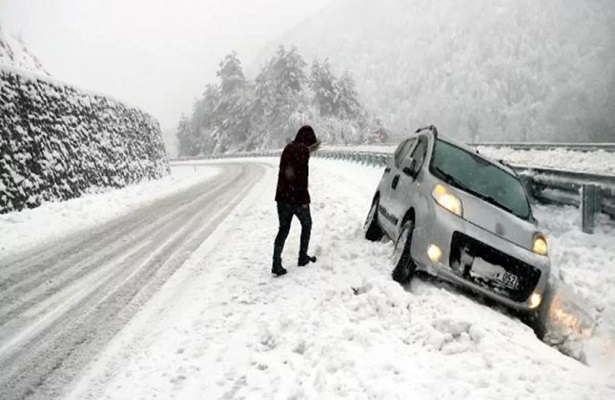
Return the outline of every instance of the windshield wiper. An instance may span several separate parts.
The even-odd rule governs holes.
[[[472,189],[462,183],[453,176],[444,171],[437,167],[433,168],[443,177],[446,182],[455,186],[463,190],[473,193]]]
[[[448,183],[453,185],[491,204],[503,209],[508,212],[512,214],[516,215],[514,211],[510,208],[504,205],[499,202],[494,198],[490,196],[476,191],[470,188],[462,183],[453,176],[445,172],[436,166],[435,169],[439,174],[443,176],[444,180]]]

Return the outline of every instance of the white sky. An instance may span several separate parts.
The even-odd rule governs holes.
[[[123,0],[0,0],[0,22],[6,34],[20,34],[27,46],[54,77],[82,87],[105,93],[142,108],[156,116],[164,129],[174,128],[182,112],[190,113],[194,99],[202,93],[206,83],[215,81],[218,64],[224,55],[236,50],[245,68],[251,64],[259,52],[266,44],[319,10],[332,0]]]

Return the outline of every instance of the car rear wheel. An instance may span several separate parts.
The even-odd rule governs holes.
[[[372,241],[377,241],[381,240],[384,234],[381,228],[378,223],[378,217],[377,213],[379,204],[379,200],[377,196],[373,202],[364,225],[365,239]]]
[[[401,284],[405,284],[410,281],[416,268],[416,265],[411,255],[411,251],[412,235],[414,227],[414,222],[412,219],[405,222],[403,226],[394,248],[392,260],[394,268],[392,275],[393,280]]]

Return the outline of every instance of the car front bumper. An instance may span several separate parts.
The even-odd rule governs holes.
[[[412,241],[411,254],[418,267],[432,274],[471,290],[515,310],[522,311],[530,311],[538,307],[531,304],[531,295],[543,296],[549,278],[550,262],[548,257],[538,255],[465,220],[434,204],[423,219],[417,218]],[[520,276],[522,290],[514,291],[477,280],[462,272],[454,260],[458,257],[460,243],[470,243],[475,256],[490,258],[497,261],[492,267],[505,270]],[[428,256],[428,248],[435,244],[442,252],[436,263]]]

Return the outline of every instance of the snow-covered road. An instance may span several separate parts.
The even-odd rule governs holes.
[[[262,176],[265,168],[254,165],[229,164],[218,174],[206,181],[129,213],[123,217],[98,226],[86,233],[80,232],[21,254],[17,253],[0,259],[0,387],[0,399],[53,398],[91,360],[140,308],[201,244]]]
[[[286,246],[284,262],[290,274],[274,279],[270,273],[272,243],[278,226],[273,199],[277,159],[243,160],[244,174],[232,160],[203,163],[193,169],[216,170],[201,187],[208,188],[204,197],[167,216],[170,226],[130,235],[101,235],[118,247],[99,244],[92,250],[101,258],[121,266],[109,282],[126,284],[127,269],[136,269],[143,258],[130,261],[131,254],[150,255],[150,268],[161,268],[143,289],[145,295],[93,306],[96,300],[115,293],[116,286],[106,286],[93,269],[83,275],[83,285],[70,286],[78,281],[66,278],[65,295],[46,296],[42,306],[17,321],[22,331],[0,330],[0,348],[4,348],[7,333],[24,343],[37,324],[49,324],[59,337],[82,339],[62,342],[57,351],[52,343],[32,338],[28,347],[18,347],[25,354],[65,354],[38,366],[14,356],[18,379],[5,377],[5,363],[2,367],[0,398],[19,398],[24,392],[33,398],[102,399],[145,399],[246,398],[251,399],[416,398],[420,399],[491,398],[615,399],[614,330],[615,296],[611,288],[615,283],[613,233],[608,227],[592,236],[577,232],[575,210],[538,208],[538,215],[552,235],[552,255],[560,280],[585,296],[601,334],[591,343],[588,367],[538,340],[527,326],[498,309],[493,309],[445,284],[416,278],[410,287],[402,288],[390,279],[391,243],[373,243],[364,241],[361,227],[382,170],[334,160],[312,160],[311,185],[314,226],[312,248],[320,262],[306,268],[296,268],[299,231],[296,221]],[[212,202],[211,185],[231,173],[240,174],[239,180]],[[232,209],[220,223],[213,223],[212,209]],[[176,243],[165,247],[160,243],[177,234]],[[179,238],[187,230],[194,234],[192,241]],[[89,270],[82,264],[66,275]],[[27,389],[10,397],[13,386]],[[187,213],[192,215],[195,226],[190,231]],[[69,255],[61,261],[67,266],[75,256]],[[45,270],[39,261],[28,268]],[[125,287],[134,292],[139,286],[130,284]],[[27,300],[14,300],[18,306]]]

